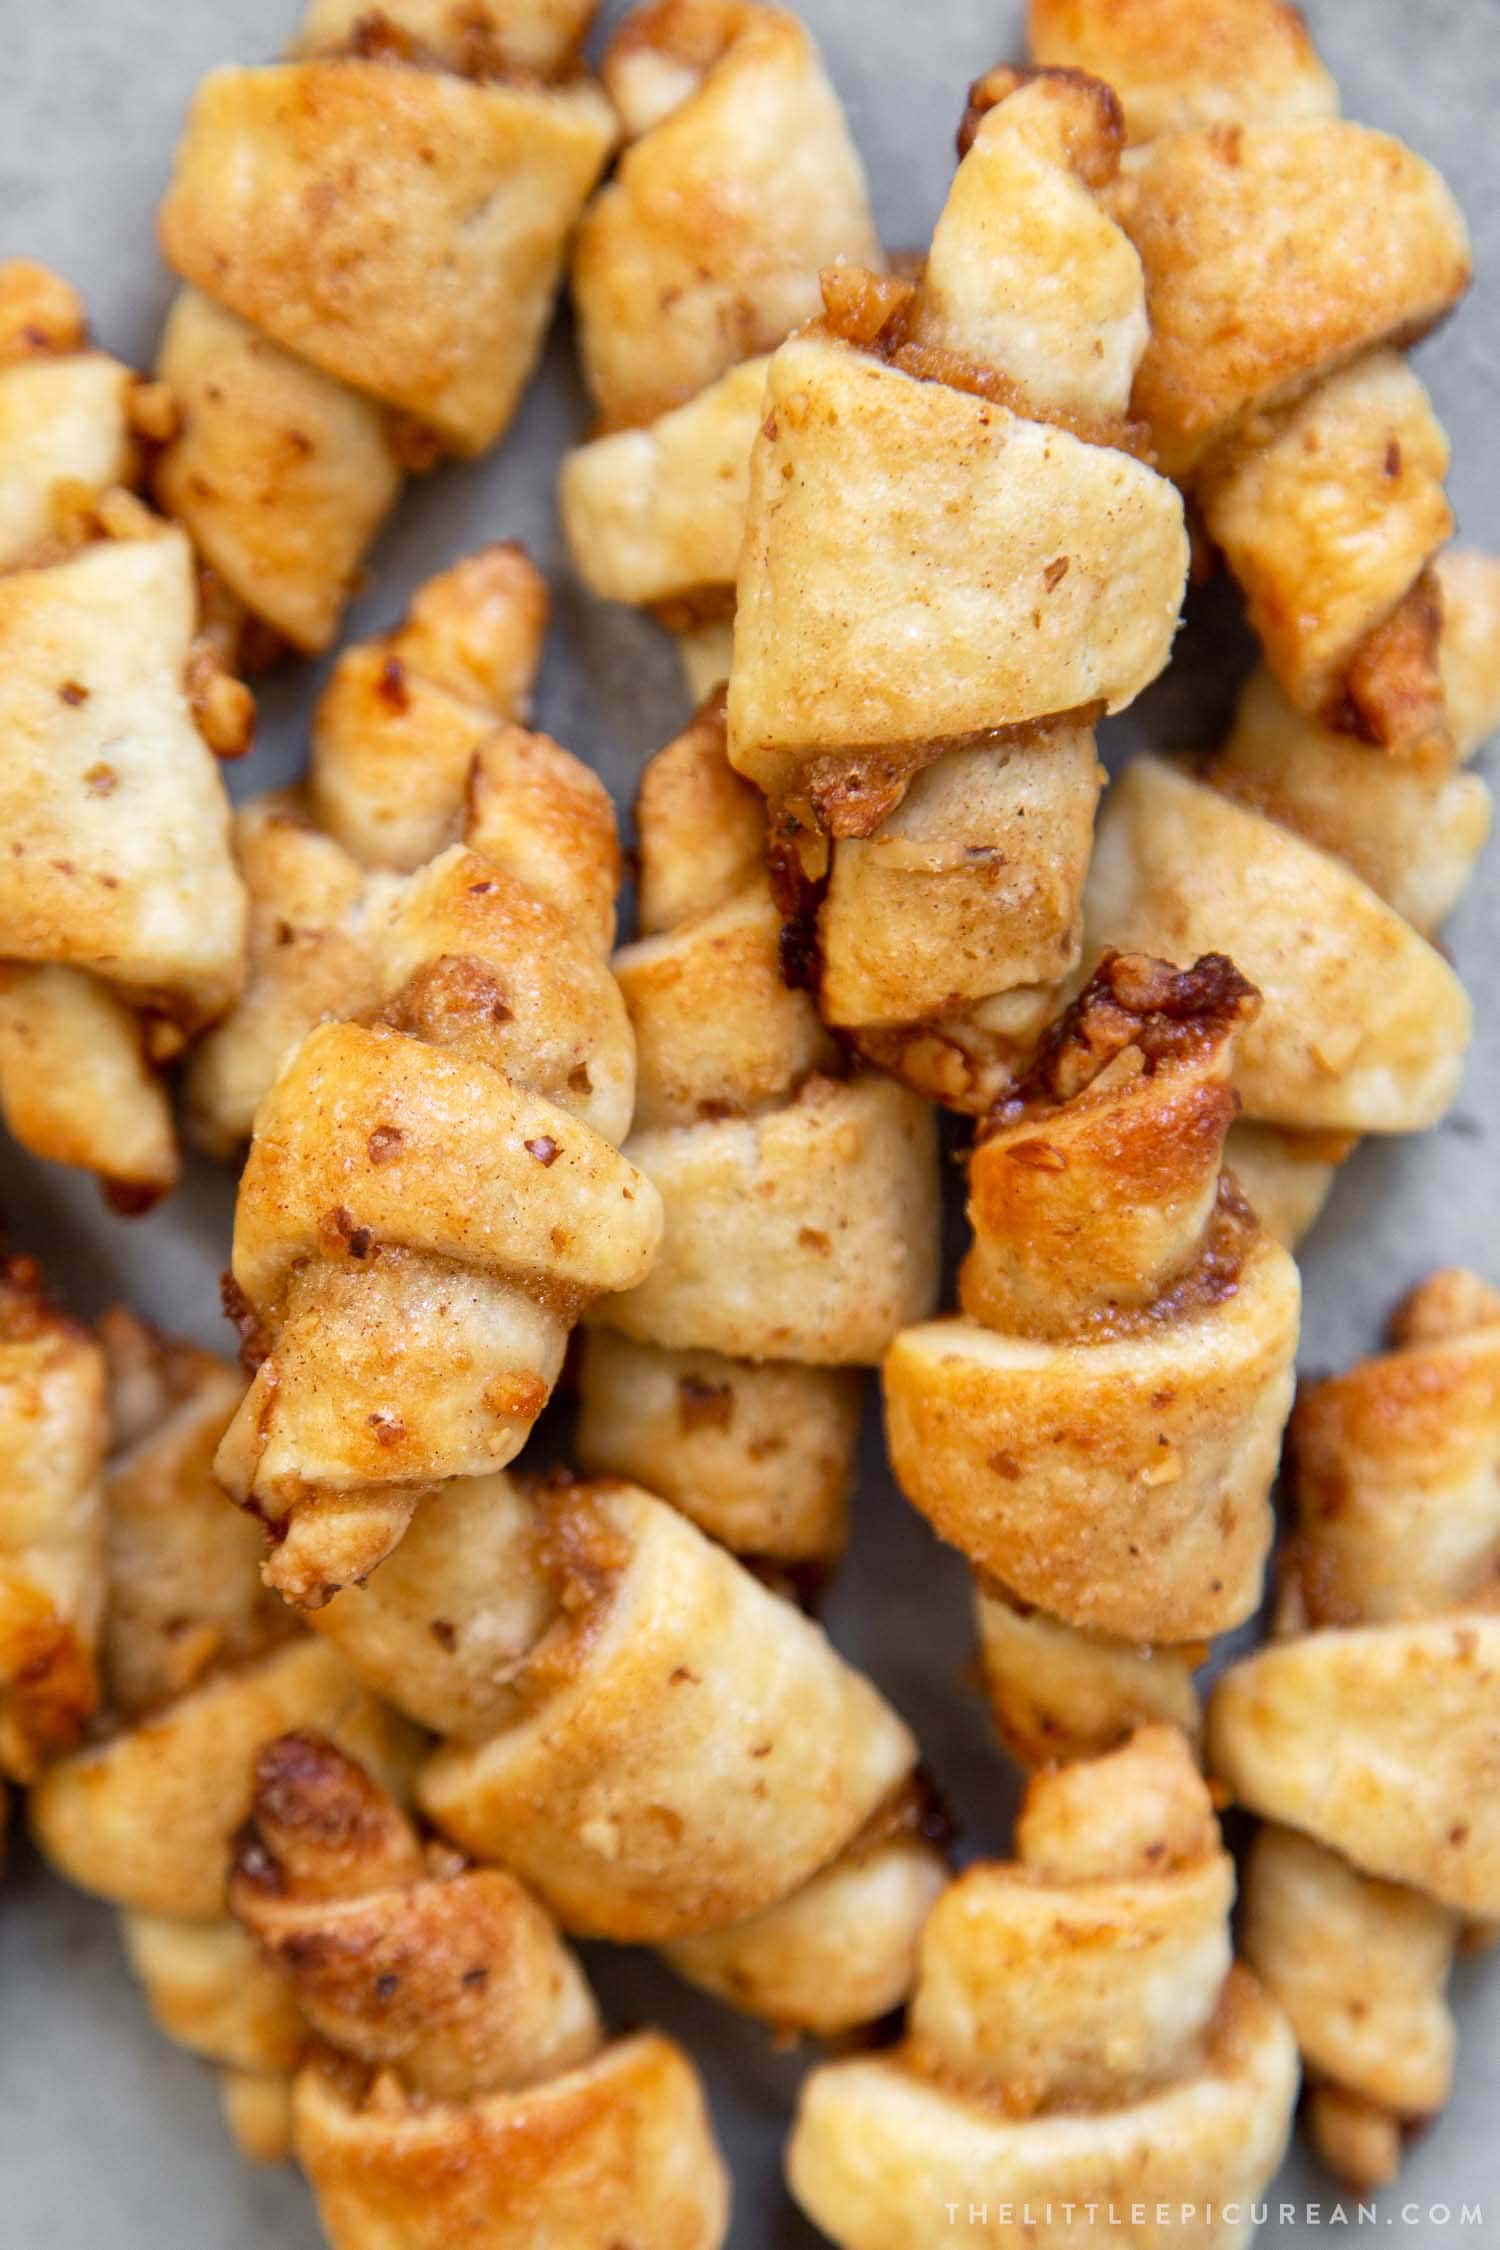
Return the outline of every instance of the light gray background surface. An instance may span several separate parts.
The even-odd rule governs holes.
[[[211,2075],[154,2034],[124,1969],[112,1913],[46,1878],[22,1848],[0,1895],[0,2250],[314,2250],[320,2238],[305,2190],[291,2173],[242,2166],[222,2132]],[[0,251],[53,262],[86,291],[102,342],[147,366],[170,287],[153,249],[152,220],[184,107],[200,74],[218,61],[267,58],[291,30],[293,0],[0,0]],[[1500,0],[1311,0],[1312,24],[1353,116],[1398,131],[1446,172],[1475,233],[1479,282],[1455,321],[1421,350],[1419,364],[1454,441],[1453,491],[1464,537],[1500,546],[1500,456],[1491,437],[1500,389]],[[594,762],[626,804],[641,763],[685,715],[673,657],[651,625],[592,603],[568,576],[550,506],[555,461],[587,418],[561,335],[508,440],[488,461],[415,484],[376,556],[355,630],[390,621],[421,577],[483,539],[520,535],[555,580],[556,620],[539,697],[539,723]],[[1500,1278],[1495,1109],[1500,1089],[1500,1006],[1490,968],[1500,947],[1494,856],[1446,934],[1476,1001],[1477,1035],[1462,1096],[1443,1127],[1417,1142],[1361,1149],[1306,1251],[1305,1367],[1328,1368],[1369,1347],[1394,1296],[1435,1262],[1469,1261]],[[868,1666],[917,1728],[973,1850],[1004,1846],[1014,1786],[964,1674],[971,1634],[964,1569],[930,1538],[890,1485],[871,1429],[852,1555],[826,1614],[839,1645]],[[923,242],[941,202],[967,82],[995,60],[1019,52],[1019,0],[800,0],[848,106],[888,242]],[[227,1255],[232,1187],[205,1166],[151,1219],[126,1224],[107,1215],[91,1185],[0,1150],[0,1194],[21,1246],[39,1250],[83,1313],[125,1294],[147,1315],[228,1351],[215,1285]],[[773,2053],[763,2031],[688,1993],[650,1959],[591,1949],[591,1964],[615,2022],[661,2020],[702,2060],[738,2184],[733,2250],[789,2250],[814,2243],[780,2187],[779,2151],[799,2064]],[[1457,2093],[1363,2233],[1416,2244],[1500,2243],[1500,1959],[1461,1964],[1455,1982],[1461,2037]],[[1245,643],[1217,596],[1194,615],[1170,678],[1110,732],[1109,749],[1213,739],[1245,657]],[[295,666],[265,687],[259,749],[232,778],[240,794],[295,772],[316,677]],[[1311,2250],[1336,2222],[1333,2186],[1298,2154],[1277,2184],[1264,2243]],[[1462,2201],[1485,2204],[1480,2227],[1459,2228]]]

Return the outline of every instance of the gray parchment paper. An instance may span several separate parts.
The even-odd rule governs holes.
[[[222,2129],[211,2075],[154,2034],[124,1968],[113,1913],[58,1886],[19,1848],[0,1896],[0,2250],[315,2250],[320,2234],[300,2180],[240,2164]],[[184,107],[201,73],[219,61],[269,58],[292,28],[292,0],[0,0],[0,252],[53,262],[85,290],[102,342],[147,365],[170,289],[153,247],[152,219]],[[389,622],[423,575],[492,536],[521,536],[555,580],[556,623],[539,694],[539,723],[591,760],[626,804],[641,763],[685,715],[674,659],[653,626],[594,605],[569,577],[551,511],[555,463],[587,417],[561,332],[509,440],[488,460],[414,485],[378,552],[354,630]],[[1500,370],[1500,0],[1307,0],[1350,115],[1399,132],[1441,167],[1463,202],[1475,237],[1479,282],[1455,321],[1422,349],[1418,363],[1454,441],[1453,492],[1465,538],[1500,545],[1500,453],[1492,439]],[[1500,1093],[1500,1009],[1490,971],[1500,947],[1500,896],[1494,854],[1446,935],[1476,1002],[1477,1034],[1461,1099],[1442,1128],[1417,1142],[1361,1149],[1306,1251],[1305,1366],[1326,1369],[1370,1347],[1392,1297],[1435,1262],[1471,1261],[1500,1278],[1495,1109]],[[831,1631],[913,1721],[974,1850],[1004,1846],[1014,1786],[962,1670],[970,1638],[965,1571],[927,1535],[891,1486],[871,1429],[851,1557],[826,1615]],[[848,106],[889,243],[922,243],[940,206],[967,82],[1019,46],[1020,0],[800,0]],[[201,1165],[165,1209],[135,1224],[107,1216],[92,1186],[0,1150],[0,1201],[80,1313],[126,1295],[150,1317],[228,1350],[215,1289],[229,1239],[230,1183]],[[800,2064],[772,2052],[765,2034],[687,1992],[649,1959],[593,1949],[590,1963],[615,2023],[657,2019],[684,2038],[702,2062],[738,2182],[734,2250],[788,2250],[814,2242],[782,2189],[778,2155]],[[1347,2232],[1422,2246],[1500,2241],[1500,1961],[1461,1963],[1455,1984],[1461,2039],[1455,2099],[1361,2229],[1346,2199]],[[1213,603],[1184,635],[1171,677],[1111,731],[1110,757],[1142,742],[1207,742],[1222,721],[1246,647]],[[295,665],[265,688],[259,748],[232,785],[253,792],[296,771],[316,675]],[[1264,2243],[1313,2250],[1340,2217],[1333,2185],[1297,2153],[1275,2187]],[[1480,2225],[1460,2225],[1463,2202],[1484,2204]]]

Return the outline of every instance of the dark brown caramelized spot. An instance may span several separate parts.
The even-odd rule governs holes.
[[[1085,185],[1096,192],[1115,179],[1126,143],[1124,110],[1112,87],[1080,69],[1057,66],[1030,68],[1000,63],[971,84],[966,109],[957,135],[957,150],[960,160],[970,152],[985,116],[1023,86],[1037,81],[1079,89],[1088,99],[1087,126],[1082,112],[1077,113],[1077,125],[1068,138],[1067,158]]]
[[[226,1270],[220,1277],[220,1299],[224,1316],[236,1330],[240,1340],[239,1353],[241,1364],[247,1374],[253,1376],[271,1352],[271,1342],[253,1305],[230,1271]]]
[[[327,1257],[334,1258],[346,1255],[356,1260],[366,1260],[375,1246],[371,1230],[357,1222],[353,1214],[345,1206],[339,1205],[324,1213],[317,1223],[316,1231],[319,1244]]]
[[[946,1858],[950,1857],[958,1836],[958,1827],[927,1768],[919,1766],[900,1781],[879,1803],[846,1848],[845,1857],[858,1860],[898,1837],[913,1835],[929,1843]]]
[[[493,967],[472,955],[444,954],[415,972],[373,1021],[392,1030],[439,1045],[454,1044],[480,1025],[503,1025],[512,1019],[508,996]]]
[[[877,274],[858,265],[842,263],[821,270],[820,286],[824,307],[823,329],[828,333],[859,348],[873,349],[897,319],[908,313],[920,280],[920,273],[901,276]]]
[[[691,1374],[684,1374],[677,1379],[677,1422],[683,1434],[706,1428],[725,1430],[731,1426],[733,1415],[733,1389],[728,1383],[715,1383]]]
[[[630,1562],[630,1544],[599,1506],[599,1498],[613,1487],[602,1481],[585,1483],[561,1468],[541,1476],[518,1475],[515,1480],[537,1506],[539,1522],[536,1551],[539,1566],[552,1584],[559,1610],[558,1624],[544,1635],[527,1660],[522,1688],[544,1697],[576,1675],[594,1633],[611,1604],[618,1579]]]
[[[166,1186],[103,1177],[99,1184],[107,1207],[119,1217],[134,1218],[146,1215],[160,1202],[167,1191]]]
[[[418,1880],[424,1870],[416,1836],[380,1787],[330,1740],[314,1731],[288,1731],[262,1748],[256,1761],[251,1815],[238,1835],[232,1867],[232,1883],[266,1895],[318,1899],[351,1898],[373,1889]]]
[[[733,618],[736,604],[734,586],[706,583],[684,589],[651,605],[654,617],[665,629],[675,634],[687,633],[707,624],[725,622]]]
[[[1443,608],[1441,584],[1433,568],[1426,568],[1391,615],[1367,635],[1355,653],[1328,719],[1335,731],[1352,734],[1378,748],[1409,757],[1430,759],[1441,766],[1451,762],[1453,745],[1440,666]]]
[[[424,475],[430,472],[445,455],[445,443],[441,434],[429,424],[412,414],[390,410],[384,417],[386,436],[392,452],[402,470],[411,475]]]
[[[28,1255],[9,1256],[0,1251],[0,1343],[11,1344],[30,1342],[59,1325],[61,1317],[47,1299],[43,1286],[40,1267],[36,1259]]]
[[[1085,989],[1048,1032],[1030,1071],[992,1113],[981,1133],[982,1139],[1036,1111],[1054,1109],[1080,1097],[1118,1055],[1130,1048],[1138,1049],[1148,1075],[1160,1066],[1218,1046],[1258,1013],[1261,996],[1225,955],[1205,954],[1186,970],[1146,955],[1108,953],[1103,957]]]
[[[405,713],[410,706],[411,696],[405,665],[396,654],[390,653],[383,660],[376,684],[376,691],[382,703],[395,714]]]
[[[812,1556],[796,1560],[740,1550],[738,1558],[743,1566],[765,1588],[809,1616],[816,1618],[820,1615],[833,1578],[838,1558],[834,1555]]]
[[[778,948],[781,977],[789,989],[817,993],[821,983],[822,967],[818,920],[831,869],[826,840],[783,804],[772,807],[767,842],[767,871],[772,898],[783,919]]]

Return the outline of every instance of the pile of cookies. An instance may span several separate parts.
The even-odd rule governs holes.
[[[1470,1272],[1433,1273],[1396,1309],[1388,1351],[1297,1389],[1300,1244],[1357,1139],[1432,1127],[1457,1092],[1470,1003],[1434,938],[1485,844],[1490,796],[1466,763],[1500,717],[1500,560],[1452,547],[1445,436],[1406,354],[1468,286],[1465,224],[1430,164],[1355,121],[1285,0],[1029,0],[1029,54],[954,92],[959,165],[921,255],[884,251],[846,119],[806,26],[759,0],[643,0],[589,66],[590,0],[314,0],[283,61],[213,72],[187,117],[159,230],[180,287],[149,379],[97,349],[67,281],[33,264],[0,273],[0,1109],[27,1151],[96,1175],[120,1225],[178,1184],[186,1138],[239,1176],[224,1292],[240,1365],[113,1310],[92,1330],[58,1310],[30,1258],[0,1273],[0,1762],[51,1865],[113,1905],[155,2021],[216,2069],[245,2154],[303,2166],[333,2250],[716,2250],[731,2188],[694,2059],[662,2030],[610,2033],[570,1938],[655,1947],[679,1977],[817,2054],[786,2143],[791,2195],[842,2250],[928,2250],[961,2206],[984,2243],[1126,2243],[1243,2244],[1297,2105],[1325,2162],[1360,2190],[1388,2181],[1453,2078],[1448,1967],[1500,1914],[1500,1294]],[[230,805],[219,764],[251,749],[257,669],[328,648],[405,477],[502,439],[565,287],[597,427],[561,463],[560,521],[589,593],[650,610],[679,642],[691,718],[640,774],[627,940],[616,811],[595,773],[531,723],[549,588],[513,542],[457,557],[383,634],[342,648],[313,714],[305,779]],[[980,1672],[1001,1745],[1029,1775],[1009,1861],[968,1861],[906,1719],[817,1622],[847,1537],[866,1369],[877,1368],[897,1484],[972,1571]],[[1232,579],[1261,649],[1224,744],[1197,757],[1138,755],[1106,790],[1095,734],[1168,667],[1190,575]],[[962,1119],[969,1239],[945,1305],[939,1112]],[[1248,1853],[1238,1880],[1217,1816],[1232,1799],[1261,1820]],[[1275,1586],[1262,1645],[1204,1670]],[[1282,1459],[1293,1511],[1272,1571]]]

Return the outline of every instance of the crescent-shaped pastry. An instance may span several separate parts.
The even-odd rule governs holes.
[[[646,1480],[731,1547],[783,1567],[831,1563],[843,1546],[860,1401],[854,1367],[876,1363],[901,1326],[933,1309],[938,1279],[938,1163],[930,1109],[915,1094],[870,1070],[850,1069],[807,996],[784,983],[780,922],[765,875],[763,802],[727,765],[721,696],[646,767],[638,803],[640,936],[613,963],[635,1031],[638,1066],[635,1124],[624,1151],[659,1188],[666,1213],[662,1254],[645,1282],[598,1305],[583,1364],[579,1457],[589,1471]]]
[[[1500,1914],[1499,1734],[1500,1626],[1494,1595],[1500,1547],[1500,1296],[1472,1274],[1435,1273],[1398,1308],[1390,1350],[1305,1388],[1292,1423],[1297,1525],[1283,1559],[1281,1603],[1274,1640],[1221,1677],[1209,1709],[1210,1762],[1243,1802],[1266,1818],[1246,1879],[1246,1953],[1289,2011],[1309,2066],[1312,2135],[1333,2168],[1361,2188],[1394,2176],[1404,2131],[1443,2106],[1452,2080],[1453,2031],[1443,1987],[1465,1920],[1491,1922]]]
[[[1048,64],[1099,71],[1119,91],[1135,147],[1110,204],[1142,257],[1153,333],[1132,396],[1163,465],[1188,486],[1206,531],[1240,585],[1270,668],[1293,706],[1361,739],[1412,753],[1445,747],[1431,563],[1454,527],[1443,487],[1449,449],[1425,390],[1400,353],[1455,305],[1470,280],[1469,245],[1461,216],[1437,173],[1398,141],[1337,117],[1337,93],[1296,11],[1278,0],[1031,0],[1032,51]]]
[[[1271,1231],[1293,1245],[1316,1218],[1339,1166],[1362,1132],[1401,1132],[1430,1123],[1451,1098],[1469,1036],[1469,1001],[1430,939],[1464,890],[1489,833],[1490,790],[1463,767],[1500,719],[1500,561],[1468,549],[1448,549],[1432,571],[1443,614],[1436,651],[1449,751],[1407,757],[1379,750],[1298,711],[1265,667],[1249,680],[1222,749],[1190,764],[1138,760],[1105,802],[1085,906],[1088,943],[1173,950],[1229,944],[1265,1001],[1240,1047],[1235,1083],[1248,1113],[1230,1132],[1231,1166]]]
[[[845,2029],[899,2004],[909,1981],[916,1930],[942,1874],[938,1852],[921,1835],[925,1804],[911,1734],[869,1682],[842,1661],[819,1628],[667,1504],[633,1485],[499,1478],[451,1483],[420,1512],[403,1544],[366,1586],[346,1590],[315,1618],[368,1685],[447,1738],[422,1772],[418,1801],[437,1826],[475,1859],[498,1861],[522,1877],[571,1933],[666,1945],[676,1967],[728,1998],[791,2028]],[[856,1944],[848,1909],[867,1903]]]
[[[1233,1964],[1228,1918],[1235,1882],[1207,1791],[1175,1729],[1150,1727],[1108,1757],[1049,1771],[1031,1780],[1019,1817],[1013,1862],[974,1864],[941,1896],[924,1929],[904,2039],[892,2051],[823,2064],[804,2083],[786,2165],[800,2207],[841,2250],[917,2250],[959,2225],[996,2250],[1062,2250],[1079,2239],[1079,2221],[1102,2242],[1140,2241],[1131,2206],[1191,2209],[1192,2241],[1208,2250],[1239,2250],[1253,2231],[1246,2206],[1265,2189],[1283,2154],[1298,2075],[1295,2043],[1282,2012],[1249,1972]]]
[[[1208,956],[1187,972],[1141,957],[1110,956],[1049,1037],[1031,1074],[978,1138],[970,1163],[971,1247],[960,1274],[960,1314],[905,1330],[886,1357],[884,1387],[891,1464],[904,1493],[976,1569],[988,1690],[1002,1734],[1025,1763],[1109,1748],[1144,1718],[1194,1719],[1190,1674],[1208,1641],[1254,1612],[1274,1528],[1268,1500],[1291,1396],[1301,1297],[1294,1261],[1263,1229],[1222,1167],[1224,1138],[1236,1104],[1229,1082],[1233,1044],[1254,1017],[1256,995],[1227,959]]]
[[[375,9],[314,0],[288,58],[269,66],[215,70],[198,89],[158,221],[164,255],[184,283],[164,335],[158,369],[182,407],[181,427],[157,471],[160,497],[248,610],[300,649],[326,647],[406,468],[486,451],[507,428],[542,344],[572,228],[613,147],[614,112],[577,59],[594,8],[580,0],[446,6],[435,0],[385,0]]]
[[[728,704],[730,759],[769,796],[781,896],[825,1017],[878,1061],[945,1100],[982,1111],[1044,1024],[1056,989],[1079,959],[1081,894],[1099,782],[1092,721],[1127,704],[1164,666],[1180,606],[1187,552],[1178,494],[1132,451],[1124,410],[1147,330],[1139,259],[1099,201],[1119,162],[1123,127],[1109,89],[1077,74],[999,71],[975,87],[958,170],[919,281],[896,283],[841,270],[825,276],[826,318],[774,354],[753,455]]]
[[[322,1735],[292,1731],[259,1752],[250,1818],[237,1840],[229,1904],[323,2043],[293,2084],[294,2151],[308,2173],[331,2250],[439,2250],[460,2240],[478,2250],[580,2250],[603,2243],[639,2242],[653,2250],[719,2250],[728,2224],[729,2186],[695,2067],[676,2043],[649,2031],[608,2044],[582,1969],[533,1897],[501,1869],[467,1867],[446,1845],[424,1846],[386,1790]]]
[[[338,831],[319,833],[296,802],[261,803],[243,818],[258,922],[246,1004],[197,1059],[192,1086],[200,1127],[215,1146],[231,1148],[258,1105],[237,1207],[231,1299],[255,1367],[253,1387],[220,1448],[217,1473],[272,1532],[269,1582],[309,1606],[371,1571],[401,1535],[423,1491],[451,1476],[483,1474],[513,1457],[551,1393],[574,1321],[599,1294],[638,1286],[657,1255],[662,1211],[654,1184],[620,1151],[634,1101],[635,1038],[607,958],[619,861],[611,811],[599,781],[553,742],[502,722],[529,682],[545,599],[525,558],[498,547],[430,583],[393,636],[347,653],[322,704],[311,799]],[[460,829],[465,837],[407,875],[363,867],[341,839],[401,863]],[[419,777],[401,806],[402,771]]]
[[[176,1183],[180,1163],[167,1095],[156,1067],[233,1001],[243,972],[245,898],[230,850],[229,811],[215,756],[243,752],[253,729],[253,704],[202,630],[199,580],[186,537],[151,514],[128,488],[143,472],[143,446],[171,428],[170,402],[88,342],[83,307],[72,289],[46,269],[17,262],[0,266],[0,828],[8,843],[0,879],[0,1107],[14,1136],[36,1154],[97,1173],[119,1209],[142,1210]]]
[[[74,1746],[97,1701],[96,1647],[105,1580],[101,1478],[106,1440],[104,1361],[92,1337],[49,1305],[34,1261],[0,1258],[0,1586],[0,1777],[28,1783],[46,1760]]]
[[[612,808],[598,779],[556,745],[524,728],[550,608],[546,587],[522,548],[503,542],[477,551],[422,584],[398,626],[342,651],[314,714],[306,785],[250,800],[235,815],[235,843],[251,899],[246,987],[236,1007],[194,1050],[187,1075],[190,1126],[199,1144],[218,1157],[237,1156],[249,1140],[256,1105],[299,1040],[322,1019],[359,1014],[378,998],[377,928],[398,893],[397,883],[461,840],[490,857],[558,910],[602,955],[611,940],[619,857]]]
[[[1452,757],[1406,757],[1357,741],[1296,710],[1266,669],[1251,677],[1223,748],[1204,760],[1136,758],[1104,803],[1084,907],[1089,951],[1121,945],[1185,958],[1206,947],[1228,950],[1262,993],[1263,1007],[1238,1044],[1234,1078],[1248,1119],[1231,1137],[1231,1158],[1256,1206],[1284,1239],[1294,1241],[1316,1215],[1339,1162],[1361,1133],[1421,1130],[1443,1113],[1455,1093],[1470,1032],[1470,1002],[1430,935],[1465,887],[1489,831],[1490,792],[1464,765],[1500,715],[1500,562],[1472,551],[1449,550],[1432,572],[1442,605],[1438,668]]]
[[[614,34],[601,69],[627,138],[615,175],[594,201],[579,231],[572,276],[585,378],[603,421],[612,428],[641,425],[699,395],[733,367],[771,348],[819,308],[818,272],[841,258],[867,262],[879,255],[864,180],[838,103],[806,26],[788,10],[736,0],[652,0],[630,12]]]
[[[727,633],[769,350],[820,309],[819,272],[844,260],[872,270],[882,263],[864,177],[838,100],[807,27],[790,11],[740,0],[650,0],[627,15],[607,48],[601,71],[622,118],[628,145],[614,177],[594,201],[580,229],[572,277],[581,359],[603,428],[565,458],[559,484],[560,513],[576,567],[591,591],[607,599],[651,607],[676,632],[697,700],[728,675]]]
[[[30,1817],[37,1840],[58,1871],[120,1908],[127,1953],[161,2029],[217,2067],[231,2130],[245,2154],[270,2160],[287,2154],[290,2074],[309,2034],[280,1972],[267,1965],[225,1911],[230,1840],[249,1809],[254,1756],[263,1742],[291,1726],[322,1727],[404,1789],[414,1764],[417,1732],[382,1709],[333,1650],[300,1633],[292,1614],[261,1585],[258,1529],[226,1504],[210,1470],[215,1445],[244,1388],[232,1370],[210,1355],[159,1337],[118,1311],[103,1323],[117,1448],[106,1477],[106,1579],[100,1640],[106,1724],[96,1740],[47,1768],[30,1792]]]

